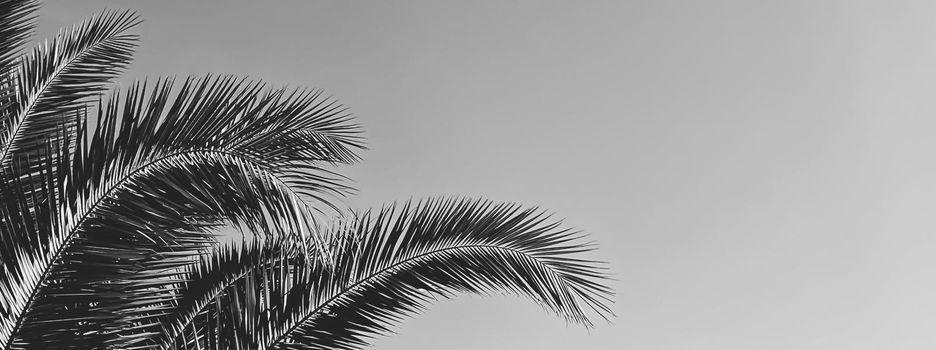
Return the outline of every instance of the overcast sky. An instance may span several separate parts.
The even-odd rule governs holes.
[[[47,1],[41,13],[43,36],[105,7],[138,9],[145,21],[138,31],[144,40],[127,78],[228,72],[263,79],[277,85],[322,87],[350,107],[366,130],[370,146],[363,163],[347,170],[361,192],[350,204],[363,209],[390,201],[439,194],[465,194],[546,207],[597,241],[602,249],[594,255],[610,262],[615,278],[617,319],[592,330],[569,326],[528,301],[513,297],[465,297],[433,305],[428,312],[404,322],[397,336],[376,340],[376,349],[933,349],[936,342],[936,121],[936,1],[592,1],[578,2],[444,1],[329,2],[307,1],[58,1]]]

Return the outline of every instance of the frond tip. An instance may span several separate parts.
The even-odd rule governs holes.
[[[366,214],[343,229],[336,244],[335,262],[336,270],[328,274],[327,285],[311,289],[317,296],[318,306],[305,316],[305,321],[294,325],[294,332],[282,336],[304,343],[322,344],[324,348],[343,348],[359,341],[366,333],[383,333],[387,326],[405,314],[419,310],[436,295],[446,297],[461,292],[484,294],[506,292],[528,297],[570,321],[588,326],[594,325],[590,313],[607,320],[611,313],[609,305],[613,292],[601,283],[607,278],[599,262],[581,259],[580,254],[594,248],[581,242],[581,233],[566,228],[538,209],[481,200],[429,200],[386,208],[374,214]],[[327,317],[328,313],[339,317]]]

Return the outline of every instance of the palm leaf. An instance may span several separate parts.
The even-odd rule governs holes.
[[[204,334],[199,335],[198,323],[204,321],[205,313],[227,289],[240,281],[261,271],[287,273],[290,266],[297,264],[304,259],[304,254],[292,241],[272,240],[255,240],[242,243],[224,245],[203,256],[198,262],[181,268],[170,267],[167,277],[154,286],[147,286],[146,302],[133,304],[133,308],[124,309],[125,321],[133,326],[120,331],[121,349],[186,348],[197,345],[195,340],[202,339],[217,344],[217,339],[208,340]]]
[[[314,216],[302,193],[318,194],[320,199],[341,194],[345,188],[323,165],[357,160],[353,149],[361,146],[357,131],[342,107],[322,97],[319,91],[295,90],[264,90],[262,84],[230,78],[189,79],[179,87],[170,80],[157,82],[150,91],[142,83],[131,86],[125,96],[102,103],[93,129],[78,120],[79,137],[75,145],[75,156],[59,155],[53,159],[73,159],[61,172],[61,189],[51,192],[58,204],[59,226],[44,235],[48,245],[22,249],[36,266],[0,280],[0,291],[15,297],[16,305],[4,323],[17,325],[5,344],[38,346],[44,348],[85,348],[100,344],[112,328],[118,328],[116,310],[125,306],[126,300],[137,300],[128,284],[149,283],[159,275],[142,268],[150,264],[179,264],[162,258],[167,252],[184,261],[198,255],[212,240],[207,230],[227,222],[266,234],[310,234]],[[299,134],[317,135],[318,143],[296,141]]]
[[[39,201],[30,195],[37,193],[52,193],[56,191],[55,178],[47,169],[26,178],[13,177],[9,172],[0,172],[0,205],[0,256],[3,266],[3,273],[0,285],[0,339],[4,339],[3,348],[18,348],[10,340],[21,324],[17,317],[32,296],[27,294],[30,291],[18,287],[39,284],[36,271],[41,269],[42,265],[33,252],[49,249],[51,233],[60,229],[61,222],[56,214],[60,203],[56,202],[57,196],[48,196],[45,201]],[[56,166],[52,157],[45,157],[45,169]]]
[[[198,316],[188,323],[172,323],[179,318],[164,319],[174,329],[185,329],[170,346],[140,346],[144,349],[186,348],[191,349],[361,349],[372,336],[389,332],[390,327],[406,316],[419,310],[438,296],[448,297],[461,292],[480,293],[507,292],[527,296],[570,321],[590,325],[592,316],[608,317],[611,291],[600,283],[605,277],[598,263],[580,259],[579,254],[592,248],[581,243],[579,235],[560,226],[535,209],[521,209],[517,205],[465,200],[429,200],[366,214],[340,225],[332,239],[332,264],[313,259],[291,264],[256,263],[252,273],[243,274],[244,266],[225,268],[230,272],[244,275],[221,292],[216,287],[206,296],[202,290],[179,290],[187,300],[194,298],[190,293],[215,303],[205,303]]]
[[[21,51],[35,25],[35,13],[39,6],[38,1],[22,0],[0,0],[0,131],[11,129],[16,113],[16,89],[14,75],[14,61],[21,55]]]
[[[0,124],[0,164],[2,171],[8,171],[9,165],[15,158],[34,158],[49,136],[55,134],[62,124],[71,125],[75,120],[61,116],[82,106],[88,99],[103,92],[110,80],[118,75],[130,61],[137,41],[137,35],[125,33],[139,22],[135,13],[127,12],[105,12],[71,28],[61,31],[56,38],[37,47],[21,59],[13,74],[16,90],[15,107]],[[37,170],[26,168],[26,172]]]
[[[39,6],[38,1],[24,0],[0,0],[0,74],[11,71],[11,64],[18,56],[23,46],[26,42],[35,25],[35,13]]]

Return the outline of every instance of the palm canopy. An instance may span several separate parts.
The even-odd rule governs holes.
[[[432,297],[461,292],[487,293],[497,290],[526,295],[570,321],[591,325],[588,312],[607,318],[610,291],[599,282],[606,277],[599,264],[577,257],[591,247],[535,210],[483,201],[433,199],[346,218],[333,227],[324,227],[317,218],[343,210],[333,201],[350,190],[333,166],[356,162],[363,143],[359,129],[344,108],[317,90],[267,88],[263,83],[229,76],[141,81],[103,98],[109,83],[129,62],[138,38],[129,31],[139,22],[134,13],[107,11],[60,33],[56,38],[23,54],[37,1],[0,0],[0,257],[0,345],[4,349],[57,349],[124,348],[151,349],[360,348],[371,335],[384,333],[401,317],[418,310]],[[248,241],[234,246],[218,245],[217,228],[230,225],[250,233]]]

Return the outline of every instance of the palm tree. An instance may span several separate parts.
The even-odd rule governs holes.
[[[0,0],[0,283],[0,348],[5,349],[359,349],[373,336],[387,332],[392,325],[437,298],[464,292],[479,293],[506,292],[524,295],[570,321],[591,326],[593,317],[608,318],[611,291],[601,283],[607,277],[600,264],[579,256],[593,247],[538,209],[481,200],[435,198],[392,205],[375,211],[342,215],[331,225],[321,224],[328,214],[346,212],[334,202],[351,190],[334,168],[358,161],[364,140],[346,109],[317,90],[270,88],[261,83],[228,76],[142,81],[105,97],[110,83],[129,63],[138,37],[129,32],[139,21],[134,13],[106,11],[58,34],[55,38],[24,54],[22,48],[28,39],[38,3],[31,0]],[[241,238],[230,239],[224,227],[239,229]]]

